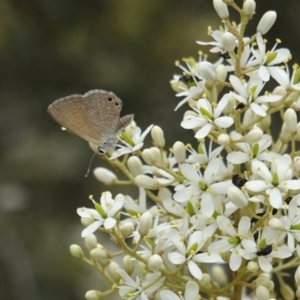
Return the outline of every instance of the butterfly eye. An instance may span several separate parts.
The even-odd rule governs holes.
[[[104,155],[106,152],[106,150],[100,147],[98,147],[98,151],[100,155]]]
[[[109,96],[107,97],[109,98],[107,98],[109,102],[111,102],[113,98]]]
[[[118,106],[120,104],[117,102],[115,102],[115,105]]]

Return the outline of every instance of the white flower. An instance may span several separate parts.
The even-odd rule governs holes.
[[[219,174],[218,174],[222,166],[222,162],[219,158],[215,158],[210,161],[203,174],[195,169],[192,165],[188,164],[184,164],[180,165],[180,170],[183,175],[188,181],[186,186],[181,185],[176,187],[176,192],[174,195],[174,200],[180,203],[190,201],[194,203],[201,200],[201,208],[204,215],[208,217],[212,215],[215,208],[214,203],[214,199],[216,195],[222,194],[226,194],[228,187],[232,185],[231,181],[228,181],[215,183],[216,179],[218,179]]]
[[[124,270],[120,269],[117,271],[124,281],[124,285],[119,288],[119,294],[123,299],[142,300],[147,300],[164,285],[165,278],[159,278],[162,276],[159,272],[147,274],[145,279],[142,283],[138,275],[135,282]]]
[[[199,294],[199,287],[197,283],[193,281],[188,281],[186,285],[185,290],[184,296],[179,295],[169,290],[164,290],[160,292],[160,299],[163,300],[198,300]]]
[[[250,239],[250,231],[251,223],[249,218],[244,216],[240,220],[237,231],[233,226],[230,220],[224,216],[218,216],[217,219],[218,228],[229,236],[219,236],[219,240],[209,245],[208,250],[213,253],[221,254],[222,252],[231,251],[229,263],[229,266],[232,271],[235,271],[239,269],[242,261],[241,251],[242,245],[244,240]]]
[[[225,116],[220,117],[220,116],[228,102],[228,97],[224,95],[220,101],[219,101],[217,106],[213,110],[210,102],[206,99],[202,99],[198,100],[197,105],[197,109],[193,109],[198,113],[196,114],[187,114],[184,119],[181,123],[181,126],[186,129],[193,129],[196,131],[195,138],[200,139],[205,138],[214,127],[221,128],[226,128],[230,127],[233,123],[233,119],[231,117]]]
[[[170,241],[172,242],[178,251],[179,252],[172,252],[168,254],[168,258],[170,262],[176,265],[179,264],[187,263],[188,268],[190,272],[195,278],[199,280],[202,278],[203,274],[200,268],[196,262],[212,263],[220,260],[220,256],[208,253],[203,253],[197,254],[197,252],[201,250],[206,240],[205,240],[202,231],[195,231],[190,234],[188,241],[187,246],[183,243],[183,238],[180,233],[176,230],[171,230],[169,234]]]
[[[283,225],[283,226],[287,233],[287,244],[291,250],[292,251],[294,251],[295,247],[295,238],[299,243],[300,241],[300,211],[298,205],[300,201],[300,196],[298,195],[291,200],[288,206],[288,212],[287,216],[282,216],[281,218]]]
[[[227,32],[223,32],[219,30],[213,30],[215,31],[211,31],[211,37],[216,41],[209,42],[197,41],[198,44],[203,45],[208,45],[215,46],[209,50],[211,51],[209,52],[215,53],[222,52],[220,53],[225,53],[229,50],[226,42],[228,37],[233,40],[230,42],[234,44],[234,45],[233,49],[230,49],[230,51],[233,51],[236,43],[236,38],[232,33],[225,31]]]
[[[280,208],[282,204],[282,192],[290,190],[296,190],[300,189],[300,180],[291,180],[292,176],[292,173],[290,168],[291,164],[291,159],[289,155],[285,154],[280,158],[274,159],[271,168],[271,172],[268,168],[263,162],[256,160],[252,161],[252,171],[256,180],[252,180],[247,182],[245,186],[249,191],[256,192],[266,191],[268,193],[269,197],[270,204],[275,208]]]
[[[235,164],[240,164],[251,161],[252,159],[265,160],[269,160],[269,154],[266,150],[272,143],[272,138],[270,135],[264,134],[261,139],[257,143],[251,144],[244,142],[246,143],[236,143],[236,145],[243,151],[234,151],[228,154],[227,156],[227,160],[232,163]]]
[[[267,102],[273,102],[277,101],[283,97],[280,95],[273,95],[271,94],[259,96],[259,94],[263,88],[265,84],[262,79],[257,76],[251,76],[249,81],[247,83],[243,83],[239,78],[232,74],[229,78],[231,84],[236,92],[237,93],[233,93],[236,100],[243,104],[245,106],[249,106],[252,111],[256,114],[260,116],[265,117],[266,113],[264,109],[259,105]]]
[[[240,250],[241,255],[246,259],[249,260],[256,258],[260,269],[267,273],[268,273],[272,270],[272,266],[271,262],[273,257],[275,258],[279,258],[283,259],[291,256],[292,252],[289,247],[285,245],[281,246],[277,246],[276,241],[276,232],[269,227],[264,227],[258,238],[256,242],[249,240],[243,242],[243,246],[245,250]]]
[[[120,148],[113,152],[110,158],[111,160],[125,154],[132,153],[142,148],[144,144],[144,140],[146,136],[150,131],[154,125],[150,125],[143,133],[141,133],[141,129],[138,127],[133,123],[129,125],[121,135],[121,137],[120,142],[123,144],[118,144],[117,147]]]
[[[115,200],[112,199],[112,194],[109,192],[103,192],[100,201],[100,205],[92,199],[96,209],[89,209],[84,207],[79,209],[78,207],[77,212],[80,217],[85,219],[89,219],[92,223],[82,231],[82,237],[84,238],[89,235],[95,232],[98,228],[102,226],[106,229],[110,229],[114,227],[116,223],[115,215],[123,208],[124,202],[124,196],[120,194],[116,196]]]
[[[252,49],[253,58],[252,63],[260,66],[258,72],[259,77],[264,81],[270,81],[270,75],[273,75],[276,71],[280,69],[277,65],[286,62],[290,57],[290,50],[285,48],[277,49],[277,42],[274,46],[270,51],[266,52],[266,45],[262,37],[261,33],[257,33],[257,37],[256,39],[258,47],[258,50]],[[272,69],[272,74],[270,74],[270,69]]]
[[[198,146],[198,151],[197,151],[191,147],[186,148],[190,154],[186,160],[187,163],[195,164],[200,165],[204,165],[208,164],[209,161],[219,156],[224,147],[222,146],[216,147],[213,151],[212,148],[213,143],[211,139],[209,144],[208,151],[204,142],[200,142]]]

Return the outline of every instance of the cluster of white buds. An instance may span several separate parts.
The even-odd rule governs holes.
[[[193,131],[195,139],[188,145],[176,140],[171,149],[166,148],[167,141],[162,127],[150,125],[144,132],[133,122],[120,134],[120,144],[116,151],[103,157],[113,166],[112,171],[102,167],[95,169],[94,176],[105,185],[133,185],[138,191],[138,199],[122,194],[114,196],[109,192],[103,192],[99,203],[91,197],[94,208],[79,208],[77,211],[85,228],[82,233],[89,258],[77,244],[70,247],[71,254],[95,268],[111,288],[105,291],[95,290],[86,292],[86,300],[109,298],[117,291],[122,299],[197,300],[202,296],[206,299],[300,299],[300,153],[295,145],[300,141],[300,125],[295,111],[300,109],[300,68],[294,63],[291,73],[288,63],[291,58],[289,49],[279,47],[280,41],[270,48],[263,36],[271,29],[277,18],[276,11],[268,11],[261,18],[252,36],[245,36],[246,28],[256,11],[256,0],[244,0],[241,7],[233,0],[213,0],[213,5],[223,24],[217,31],[209,28],[210,42],[198,41],[199,45],[210,47],[210,52],[219,54],[219,59],[214,62],[207,61],[207,56],[200,53],[199,60],[191,57],[175,63],[182,71],[171,79],[171,87],[181,99],[175,109],[188,105],[180,124],[185,129]],[[107,251],[106,246],[98,243],[95,235],[97,231],[107,234],[118,247],[117,252]],[[275,116],[283,121],[278,138],[272,133],[271,126]],[[230,19],[230,10],[236,10],[241,18],[238,23]],[[151,132],[152,147],[144,148],[144,138]],[[294,283],[290,285],[283,277],[283,273],[292,276],[295,268]],[[272,81],[277,86],[271,91],[266,90],[266,84]]]

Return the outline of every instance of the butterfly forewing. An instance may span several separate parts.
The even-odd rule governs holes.
[[[100,90],[93,90],[83,95],[83,108],[87,117],[87,121],[93,131],[94,135],[98,137],[100,141],[105,141],[109,136],[116,136],[116,131],[117,125],[119,121],[120,116],[120,112],[122,108],[122,101],[113,93]],[[101,142],[98,145],[101,145]]]

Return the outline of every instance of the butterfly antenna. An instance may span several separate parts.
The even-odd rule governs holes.
[[[93,159],[97,153],[95,151],[91,158],[89,164],[87,171],[85,175],[86,179],[88,177],[90,170]]]

